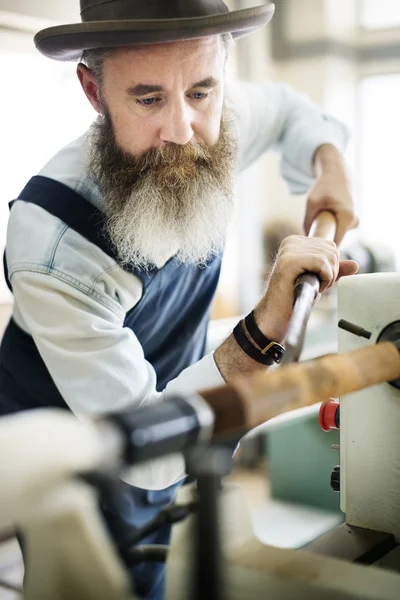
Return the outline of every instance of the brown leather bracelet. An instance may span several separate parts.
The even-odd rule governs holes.
[[[252,311],[245,317],[245,325],[250,337],[260,348],[260,352],[265,355],[269,355],[273,361],[278,364],[282,361],[285,350],[285,348],[280,344],[267,338],[259,329],[255,320],[254,311]]]
[[[256,361],[262,364],[269,366],[273,365],[275,361],[268,354],[264,354],[259,350],[250,342],[245,333],[241,322],[239,322],[233,330],[233,334],[237,343],[246,354]]]
[[[246,328],[248,332],[251,337],[256,343],[262,349],[269,345],[270,341],[259,329],[255,320],[254,311],[251,311],[245,318],[245,322]]]

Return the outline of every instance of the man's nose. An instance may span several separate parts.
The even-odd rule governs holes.
[[[192,112],[189,106],[186,105],[185,102],[177,102],[175,103],[171,103],[169,109],[164,112],[162,125],[160,133],[161,140],[165,143],[172,143],[180,145],[185,145],[193,138],[192,119]]]

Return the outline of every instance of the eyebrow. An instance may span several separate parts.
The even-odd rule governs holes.
[[[211,76],[210,76],[192,85],[191,88],[199,88],[197,87],[210,88],[216,87],[219,85],[219,81],[213,77]]]
[[[163,87],[159,85],[145,84],[140,83],[132,86],[127,89],[127,94],[135,96],[143,96],[147,94],[161,92],[165,91]],[[219,86],[219,81],[213,77],[210,76],[190,86],[190,89],[197,88],[211,88]]]

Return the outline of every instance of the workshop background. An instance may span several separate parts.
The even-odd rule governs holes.
[[[400,0],[276,0],[276,13],[270,25],[237,42],[229,65],[228,76],[254,81],[269,79],[289,83],[349,126],[352,136],[346,155],[353,184],[360,224],[358,230],[347,235],[342,250],[361,262],[363,272],[396,271],[400,262],[400,239],[397,220],[400,119]],[[0,165],[0,248],[5,245],[9,201],[16,197],[30,176],[36,173],[59,148],[84,132],[95,116],[77,81],[74,64],[51,61],[41,56],[33,47],[33,34],[47,25],[80,21],[78,0],[0,0]],[[254,528],[265,542],[294,548],[305,543],[342,519],[337,498],[329,485],[330,472],[337,459],[330,447],[336,442],[320,431],[313,411],[304,411],[297,421],[283,420],[268,432],[243,443],[231,479],[242,486],[250,505]],[[273,251],[280,238],[301,230],[306,197],[291,197],[279,171],[279,157],[270,153],[242,175],[238,184],[236,216],[230,231],[220,284],[213,309],[214,324],[210,334],[210,345],[229,328],[239,315],[247,313],[257,301],[262,291]],[[335,291],[320,303],[311,321],[305,351],[305,358],[335,350]],[[22,568],[15,542],[0,545],[0,600],[20,597],[12,588],[20,586]],[[0,336],[10,315],[12,299],[0,272]],[[290,453],[289,441],[302,449],[290,465],[282,466],[283,447]],[[225,0],[230,8],[244,8],[261,3],[256,0]],[[297,475],[299,464],[303,465],[301,483]],[[286,527],[278,526],[284,515]]]

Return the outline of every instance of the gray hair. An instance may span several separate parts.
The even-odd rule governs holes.
[[[97,48],[93,49],[84,50],[80,59],[92,72],[95,78],[101,86],[103,80],[103,69],[105,60],[115,52],[116,48]],[[233,36],[229,33],[225,33],[220,35],[223,47],[225,49],[227,56],[230,54],[233,44]]]

